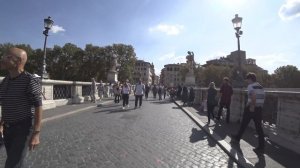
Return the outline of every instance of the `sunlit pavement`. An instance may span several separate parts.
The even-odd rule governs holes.
[[[134,109],[134,101],[130,99],[130,108],[125,110],[121,110],[121,104],[107,103],[98,107],[94,104],[64,107],[64,112],[78,110],[82,106],[85,108],[90,105],[94,107],[87,110],[83,111],[44,122],[41,137],[41,144],[36,151],[29,153],[26,159],[26,167],[43,168],[49,167],[54,168],[75,168],[79,167],[96,168],[102,167],[117,168],[139,168],[176,167],[180,168],[185,167],[237,167],[237,164],[218,146],[214,140],[210,138],[183,112],[173,103],[168,101],[160,101],[151,99],[143,102],[142,108]],[[0,165],[4,165],[5,155],[5,151],[1,148]],[[59,108],[44,112],[49,114],[53,112],[57,115]]]

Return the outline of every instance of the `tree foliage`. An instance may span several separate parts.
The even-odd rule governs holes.
[[[201,70],[201,72],[199,72],[199,77],[201,81],[202,86],[204,87],[208,86],[210,82],[215,82],[216,86],[220,86],[224,77],[226,76],[230,78],[231,78],[231,71],[230,67],[224,66],[209,65]]]
[[[83,81],[90,81],[91,77],[95,77],[97,81],[101,80],[106,81],[108,71],[113,64],[113,60],[112,53],[116,53],[118,61],[121,64],[119,72],[119,80],[124,81],[127,79],[131,80],[133,76],[133,72],[136,59],[136,55],[134,49],[131,45],[119,44],[115,44],[108,46],[103,47],[95,46],[91,44],[87,44],[84,50],[71,43],[66,43],[63,47],[55,45],[53,48],[48,48],[47,51],[46,63],[47,65],[46,69],[51,79],[60,80]],[[27,63],[25,68],[28,72],[32,73],[41,74],[42,70],[43,59],[44,51],[41,49],[32,49],[29,45],[23,44],[19,44],[15,45],[10,43],[6,43],[4,44],[0,44],[0,56],[2,57],[7,50],[12,47],[16,47],[24,49],[27,53],[28,57]],[[0,70],[0,75],[3,76],[7,73]]]
[[[297,68],[297,67],[290,65],[286,65],[288,66],[282,66],[278,68],[275,70],[273,75],[272,75],[274,82],[276,86],[276,87],[283,88],[300,88],[300,72]]]

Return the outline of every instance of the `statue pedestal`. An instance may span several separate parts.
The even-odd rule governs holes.
[[[107,80],[109,83],[113,83],[117,82],[118,78],[118,74],[117,71],[109,71],[107,75]]]
[[[185,85],[188,86],[195,86],[196,85],[195,78],[194,74],[192,73],[187,73],[186,77],[185,78]]]

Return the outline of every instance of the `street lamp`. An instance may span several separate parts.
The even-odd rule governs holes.
[[[243,81],[242,73],[241,62],[240,45],[240,36],[244,33],[239,29],[241,29],[242,23],[242,17],[239,17],[237,13],[235,16],[236,17],[232,19],[233,26],[236,31],[235,34],[237,39],[238,47],[238,53],[237,51],[238,57],[238,70],[237,72],[239,85],[241,88],[242,84],[242,79]]]
[[[49,17],[44,19],[44,26],[45,30],[43,32],[44,36],[45,34],[44,49],[43,64],[42,80],[43,79],[47,79],[49,78],[48,74],[46,70],[46,44],[47,40],[48,32],[51,28],[54,22],[53,19],[52,21],[50,15]]]

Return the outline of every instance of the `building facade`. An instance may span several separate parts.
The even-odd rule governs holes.
[[[142,60],[137,60],[135,64],[133,79],[135,83],[136,82],[140,79],[142,80],[144,84],[153,84],[154,82],[155,76],[155,72],[153,63],[151,64]]]
[[[230,54],[225,57],[220,57],[219,59],[215,59],[207,61],[206,60],[206,64],[202,66],[205,67],[211,65],[218,65],[234,67],[239,65],[240,63],[242,67],[253,67],[263,73],[268,73],[267,71],[257,65],[256,64],[256,60],[251,58],[246,59],[246,52],[244,51],[240,51],[238,54],[238,51],[233,51],[235,52],[231,52]]]
[[[161,83],[168,87],[175,87],[179,85],[183,85],[184,84],[183,77],[182,77],[180,72],[181,68],[185,65],[181,64],[168,64],[166,65],[165,65],[163,69],[162,68],[160,83]]]

